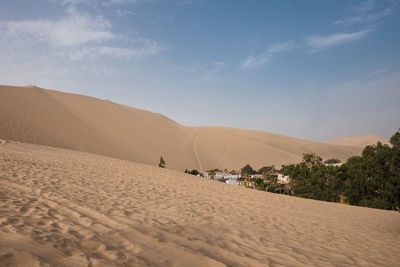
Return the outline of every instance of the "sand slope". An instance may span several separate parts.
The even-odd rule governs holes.
[[[284,164],[300,161],[303,153],[314,152],[326,159],[331,158],[338,158],[342,160],[361,152],[361,148],[341,146],[298,139],[261,131],[234,129],[222,127],[187,127],[179,124],[159,114],[133,108],[108,101],[80,95],[65,93],[33,87],[22,87],[0,86],[0,138],[71,149],[125,159],[157,166],[160,154],[166,159],[168,168],[183,170],[187,168],[192,169],[204,170],[216,168],[239,169],[248,163],[257,168],[273,164],[277,166]]]
[[[135,266],[316,266],[396,266],[400,261],[400,213],[303,199],[258,191],[207,180],[179,172],[101,156],[56,148],[12,142],[8,142],[0,146],[0,265],[39,266],[46,264],[53,266],[112,266],[118,265]]]
[[[370,145],[374,145],[378,142],[380,142],[383,144],[389,144],[391,143],[387,140],[378,136],[374,135],[362,135],[364,136],[347,137],[343,137],[334,139],[328,142],[327,143],[345,146],[362,147],[364,148],[365,146]]]

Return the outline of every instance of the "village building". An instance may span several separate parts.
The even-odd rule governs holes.
[[[337,163],[324,163],[325,166],[333,166],[338,167],[344,164],[342,163],[344,162],[341,162]]]
[[[290,177],[286,175],[284,175],[279,173],[277,179],[277,185],[276,192],[284,194],[291,194],[291,188],[289,183],[290,181]]]

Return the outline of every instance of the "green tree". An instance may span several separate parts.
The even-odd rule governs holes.
[[[393,209],[397,195],[396,188],[396,177],[391,173],[390,164],[392,157],[392,149],[387,145],[383,145],[379,141],[377,145],[367,146],[363,151],[361,156],[350,158],[348,161],[343,167],[346,177],[345,182],[344,193],[348,200],[349,204],[385,209]]]
[[[277,180],[278,176],[274,174],[269,174],[265,176],[264,183],[267,191],[270,192],[276,192],[277,188]]]
[[[289,175],[289,174],[291,170],[294,166],[294,164],[289,164],[291,165],[282,165],[280,170],[278,172],[284,175]]]
[[[331,166],[326,166],[322,163],[322,159],[314,154],[304,154],[302,163],[286,166],[279,171],[289,175],[292,193],[297,196],[329,201],[341,201],[349,204],[384,209],[399,209],[400,203],[400,129],[390,138],[391,146],[383,144],[379,142],[375,145],[366,146],[360,156],[355,156],[348,159],[346,163],[339,167]]]
[[[189,173],[193,175],[197,175],[196,176],[200,174],[198,170],[194,169],[189,172]]]
[[[197,175],[196,176],[200,174],[201,175],[199,171],[195,169],[191,170],[186,169],[184,172],[185,173],[193,175]]]
[[[264,175],[265,176],[269,174],[272,174],[276,172],[275,167],[274,165],[270,166],[265,166],[259,169],[257,173],[260,174]]]
[[[331,166],[325,166],[322,162],[322,158],[313,154],[303,154],[303,160],[301,163],[291,166],[288,170],[290,178],[290,184],[293,194],[297,196],[327,201],[338,201],[340,193],[336,189],[336,182],[335,167]]]
[[[390,138],[390,142],[393,146],[394,147],[400,147],[400,127],[399,130]]]
[[[259,178],[257,178],[254,183],[254,185],[255,189],[259,190],[266,191],[266,184],[265,184],[263,179]]]
[[[390,138],[390,142],[392,145],[392,157],[389,165],[392,176],[391,180],[392,180],[395,193],[396,194],[397,192],[397,197],[395,197],[394,208],[400,211],[400,129]]]
[[[333,159],[329,159],[324,162],[324,164],[336,164],[341,163],[341,160],[332,158]]]
[[[165,168],[166,162],[161,155],[160,158],[159,165],[157,165],[161,168]]]
[[[213,179],[217,171],[217,169],[213,169],[215,170],[211,170],[207,171],[208,174],[211,179]]]
[[[242,174],[246,176],[248,176],[258,173],[248,164],[244,166],[241,170]]]

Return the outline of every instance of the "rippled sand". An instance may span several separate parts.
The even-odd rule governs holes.
[[[162,169],[127,161],[55,148],[11,142],[0,145],[0,265],[55,266],[105,266],[109,265],[156,266],[299,266],[303,265],[334,266],[358,265],[369,266],[398,266],[400,261],[400,216],[399,212],[378,210],[310,200],[256,191],[207,180],[175,171]]]

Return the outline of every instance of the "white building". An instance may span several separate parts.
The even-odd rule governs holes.
[[[235,179],[230,179],[225,181],[227,182],[225,183],[232,185],[239,185],[239,182]]]
[[[261,174],[254,174],[249,177],[251,178],[263,178],[265,177]]]
[[[344,164],[341,162],[338,163],[324,163],[325,166],[333,166],[338,167]]]
[[[222,172],[216,172],[214,176],[214,180],[235,180],[241,177],[241,175],[233,174]],[[205,178],[211,179],[209,172],[204,172],[203,174]]]
[[[289,182],[289,176],[285,176],[285,175],[279,173],[278,175],[277,182],[280,184],[288,184]]]

